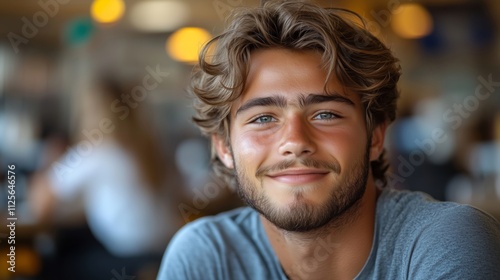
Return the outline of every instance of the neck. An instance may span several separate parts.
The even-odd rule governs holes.
[[[286,274],[292,279],[328,279],[334,277],[338,279],[352,279],[359,273],[369,256],[374,235],[375,213],[376,201],[378,196],[377,189],[374,185],[373,180],[369,180],[366,190],[360,201],[336,220],[322,228],[311,232],[289,232],[278,228],[261,215],[261,220],[269,240]]]

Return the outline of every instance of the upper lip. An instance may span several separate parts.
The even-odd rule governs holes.
[[[325,174],[330,172],[328,170],[320,169],[300,168],[290,168],[292,169],[287,169],[279,172],[267,174],[268,176],[273,177],[283,176],[292,175],[296,175],[315,174]]]

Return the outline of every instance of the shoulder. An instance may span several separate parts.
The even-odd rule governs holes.
[[[240,240],[243,243],[250,238],[250,234],[253,220],[258,215],[251,208],[243,207],[214,216],[201,218],[188,224],[178,231],[172,239],[164,255],[158,279],[174,279],[178,278],[201,279],[217,279],[220,275],[218,270],[223,264],[218,264],[224,255],[230,253],[227,248],[237,247]]]
[[[409,274],[410,278],[419,278],[424,277],[423,272],[427,276],[433,278],[440,275],[444,275],[448,278],[460,277],[465,278],[473,277],[477,279],[485,279],[500,276],[500,224],[494,218],[482,211],[470,206],[449,202],[439,202],[424,194],[415,192],[391,191],[386,192],[386,217],[391,217],[385,224],[385,228],[394,227],[395,223],[398,230],[398,238],[407,253]]]
[[[418,192],[391,190],[384,190],[377,207],[377,217],[382,220],[381,227],[392,227],[397,226],[399,231],[421,238],[428,236],[437,237],[443,235],[443,238],[454,240],[458,238],[470,238],[484,242],[500,242],[500,224],[490,215],[472,206],[450,202],[437,201],[426,194]]]
[[[394,190],[384,190],[377,207],[377,215],[387,219],[392,222],[396,219],[404,219],[406,225],[435,230],[442,228],[448,229],[458,228],[462,230],[466,227],[479,228],[490,228],[498,234],[499,224],[492,216],[478,209],[468,205],[451,202],[444,202],[435,200],[430,196],[424,193],[418,192]]]
[[[497,279],[500,275],[500,224],[490,216],[483,212],[470,206],[457,204],[444,207],[424,224],[423,228],[417,237],[414,248],[412,265],[415,269],[415,273],[424,271],[430,275],[444,275],[469,279]]]
[[[197,235],[202,234],[207,237],[214,238],[221,235],[227,235],[239,232],[245,231],[255,219],[258,215],[254,210],[249,207],[241,207],[212,216],[204,217],[196,220],[185,225],[176,235],[176,237],[180,238],[194,234]]]
[[[203,239],[208,239],[212,241],[216,241],[220,238],[233,233],[244,231],[248,220],[254,215],[258,215],[250,208],[246,207],[242,207],[213,216],[201,218],[185,225],[175,236],[172,241],[171,246],[173,246],[177,243],[182,243],[186,241],[186,239],[204,241]]]

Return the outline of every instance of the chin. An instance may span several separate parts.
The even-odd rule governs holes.
[[[320,186],[316,185],[310,185],[306,186],[297,186],[284,188],[283,191],[276,192],[272,193],[268,193],[264,194],[272,204],[279,208],[286,209],[293,209],[298,207],[302,207],[306,205],[310,207],[320,207],[327,202],[327,198],[329,197],[329,193],[321,190]]]
[[[294,216],[297,212],[305,213],[309,212],[311,213],[315,212],[320,209],[324,208],[327,203],[326,199],[328,196],[327,194],[323,194],[313,195],[303,192],[294,192],[279,196],[277,198],[273,199],[268,196],[269,203],[268,207],[273,208],[277,212],[283,213],[283,214],[287,213]]]

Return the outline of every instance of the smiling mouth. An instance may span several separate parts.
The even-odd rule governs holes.
[[[324,170],[310,169],[291,169],[276,173],[266,175],[276,181],[283,183],[292,184],[301,184],[310,183],[321,179],[328,175],[329,171]]]

